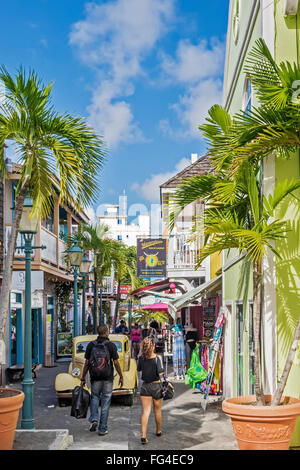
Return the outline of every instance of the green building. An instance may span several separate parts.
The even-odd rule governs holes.
[[[242,109],[246,111],[257,104],[251,85],[244,72],[245,57],[258,38],[264,39],[277,62],[285,61],[296,62],[300,60],[300,2],[296,0],[230,0],[223,96],[223,104],[232,115]],[[287,202],[278,209],[278,216],[292,218],[294,226],[287,239],[276,245],[277,250],[282,253],[283,259],[279,260],[271,253],[266,257],[263,268],[263,369],[265,393],[273,393],[281,375],[300,311],[300,244],[299,203],[296,199],[288,198]],[[227,397],[254,393],[253,378],[253,335],[252,276],[251,267],[232,250],[229,254],[223,252],[223,304],[226,308],[226,318],[224,357],[224,392]],[[300,177],[300,162],[298,154],[285,161],[271,154],[263,163],[263,189],[265,195],[272,191],[276,183],[288,177]],[[300,347],[297,354],[284,394],[300,398]],[[297,424],[291,445],[300,447],[300,418]]]

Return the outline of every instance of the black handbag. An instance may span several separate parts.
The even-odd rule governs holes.
[[[71,416],[72,416],[78,419],[82,418],[86,418],[90,402],[90,394],[87,390],[82,387],[84,386],[77,386],[73,389],[72,393],[72,397]]]
[[[162,396],[163,400],[166,400],[173,399],[175,394],[173,385],[169,382],[166,379],[165,381],[161,381],[162,385]]]
[[[159,373],[158,374],[160,379],[162,390],[162,396],[163,400],[166,400],[173,399],[175,394],[174,388],[171,382],[169,382],[164,378],[163,382]],[[157,356],[156,358],[156,368],[157,366]]]

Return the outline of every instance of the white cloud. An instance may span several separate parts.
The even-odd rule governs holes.
[[[177,49],[174,58],[161,53],[162,61],[162,69],[165,75],[166,80],[179,85],[183,87],[183,94],[179,98],[177,102],[170,104],[169,108],[173,109],[180,122],[180,127],[176,128],[170,124],[169,120],[165,118],[160,121],[159,126],[163,134],[174,139],[189,138],[202,138],[198,126],[203,123],[207,114],[208,110],[213,104],[221,102],[222,96],[222,77],[224,58],[224,44],[214,38],[209,41],[202,40],[196,45],[191,44],[190,41],[185,40],[179,41]]]
[[[175,166],[174,170],[169,172],[163,173],[153,174],[142,183],[140,184],[136,182],[132,184],[131,189],[137,192],[143,197],[151,202],[158,202],[160,197],[159,186],[168,180],[189,165],[190,165],[190,160],[186,158],[182,158]]]
[[[144,74],[142,63],[148,53],[151,52],[156,43],[168,29],[168,25],[173,17],[173,0],[117,0],[104,3],[88,2],[85,7],[85,19],[74,24],[70,36],[70,44],[77,48],[81,60],[89,66],[95,68],[100,85],[93,91],[91,104],[88,108],[91,124],[96,126],[110,147],[115,147],[121,142],[144,140],[144,136],[135,121],[129,102],[124,100],[134,93],[134,80]]]
[[[217,39],[212,38],[210,42],[203,40],[196,45],[191,44],[189,40],[183,40],[179,41],[175,56],[175,59],[166,54],[162,54],[162,68],[166,75],[172,79],[185,84],[197,83],[199,80],[214,76],[218,76],[223,72],[224,52],[224,44]]]
[[[179,97],[179,101],[171,106],[173,108],[183,124],[183,128],[180,130],[170,130],[171,126],[168,127],[167,122],[160,126],[164,133],[170,131],[168,135],[174,138],[202,138],[201,132],[199,131],[198,126],[202,124],[208,115],[207,110],[216,103],[220,103],[222,98],[222,79],[208,79],[199,82],[198,84],[191,88],[183,95]]]

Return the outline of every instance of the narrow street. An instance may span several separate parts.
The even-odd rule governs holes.
[[[222,412],[220,398],[211,397],[205,414],[201,407],[199,393],[195,392],[183,383],[175,383],[176,395],[174,399],[163,404],[163,434],[160,438],[156,437],[153,413],[149,421],[148,434],[149,444],[145,446],[140,445],[140,420],[141,408],[138,394],[132,407],[123,406],[114,398],[110,409],[109,424],[109,435],[101,437],[96,433],[89,432],[89,424],[87,419],[76,419],[70,416],[70,407],[57,407],[54,386],[55,377],[58,373],[67,371],[69,362],[57,362],[53,368],[43,368],[37,371],[34,390],[34,414],[36,429],[68,429],[73,438],[73,443],[67,450],[231,450],[237,449],[235,440],[230,421]],[[15,442],[14,449],[21,450],[19,442]],[[21,383],[12,384],[14,388],[22,388]],[[20,429],[21,415],[20,413],[17,429]]]

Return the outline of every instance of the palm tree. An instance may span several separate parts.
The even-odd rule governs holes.
[[[135,250],[131,247],[127,247],[123,242],[119,241],[113,241],[114,246],[113,263],[114,261],[116,279],[118,283],[118,288],[117,293],[114,320],[114,332],[116,329],[116,324],[117,320],[120,301],[120,286],[122,281],[126,281],[130,280],[131,287],[133,291],[137,287],[138,279],[136,275],[136,256],[134,256]]]
[[[200,127],[212,144],[213,154],[213,165],[217,170],[225,164],[229,175],[237,174],[244,164],[262,165],[262,160],[272,153],[277,157],[288,159],[293,155],[299,154],[300,140],[300,102],[299,97],[300,67],[298,63],[281,62],[277,65],[263,39],[259,39],[248,56],[245,71],[259,100],[259,106],[246,113],[239,112],[228,122],[228,113],[220,107],[218,116],[210,116],[210,121]],[[299,316],[296,326],[294,335],[281,378],[273,399],[273,405],[279,404],[295,355],[297,345],[300,339],[300,318]],[[220,123],[225,121],[229,123],[226,129],[221,129]]]
[[[0,79],[3,86],[2,100],[0,106],[0,170],[3,176],[5,172],[4,150],[5,142],[13,143],[16,156],[21,164],[21,175],[17,189],[13,224],[8,242],[6,256],[4,261],[3,280],[0,299],[0,342],[4,340],[5,327],[8,316],[9,294],[11,286],[12,266],[16,243],[17,234],[21,218],[23,205],[26,194],[30,192],[33,199],[33,206],[32,215],[39,218],[47,216],[51,209],[51,202],[55,192],[55,184],[60,186],[59,202],[71,203],[77,208],[83,208],[94,199],[97,191],[97,173],[103,163],[104,156],[102,140],[83,119],[66,114],[58,114],[52,105],[50,95],[53,84],[43,85],[34,71],[26,72],[21,68],[14,79],[5,68],[0,67]]]
[[[83,250],[92,252],[93,265],[94,287],[94,326],[96,324],[99,300],[97,295],[99,286],[103,288],[103,278],[111,269],[113,261],[113,255],[115,250],[112,241],[109,237],[109,228],[104,224],[98,223],[97,225],[87,224],[81,224],[78,232],[74,233],[68,240],[68,245],[69,247],[73,245],[76,240]]]
[[[300,143],[300,105],[299,94],[296,88],[300,82],[300,65],[287,62],[276,63],[263,39],[258,39],[247,57],[245,72],[251,82],[256,95],[259,100],[259,106],[252,108],[250,112],[240,111],[231,118],[225,109],[220,106],[215,106],[210,109],[208,121],[199,128],[208,140],[210,146],[209,150],[214,168],[219,171],[227,162],[229,174],[237,173],[243,164],[249,162],[256,164],[273,152],[278,156],[286,158],[299,151]]]
[[[260,105],[246,112],[242,111],[231,117],[223,107],[216,105],[209,110],[209,116],[204,124],[199,128],[207,139],[213,169],[219,178],[224,172],[235,188],[242,169],[253,168],[261,180],[263,171],[262,160],[273,152],[276,157],[289,158],[299,152],[300,142],[300,102],[297,88],[300,78],[300,65],[287,62],[276,64],[264,41],[259,39],[248,56],[245,71],[252,84]],[[270,215],[275,209],[283,198],[298,188],[298,181],[290,182],[285,181],[276,186],[273,196],[266,199],[259,188],[259,197],[249,198],[254,226],[250,227],[251,233],[242,229],[245,219],[241,219],[237,213],[228,208],[229,221],[223,217],[205,221],[207,237],[212,241],[202,250],[202,257],[220,249],[236,246],[247,256],[252,253],[254,280],[254,295],[256,299],[256,312],[260,305],[261,291],[261,261],[268,247],[278,256],[272,242],[283,236],[284,224],[277,220],[273,222]],[[299,317],[290,349],[283,372],[272,402],[274,406],[279,404],[294,359],[297,346],[300,339],[300,317]],[[188,190],[187,185],[179,195],[178,210]],[[263,395],[256,384],[257,395]],[[256,335],[256,345],[260,339]],[[216,197],[215,191],[210,198]],[[259,352],[256,346],[256,357]]]
[[[206,201],[206,207],[204,217],[204,229],[205,243],[199,254],[197,267],[210,255],[231,249],[236,249],[253,265],[253,308],[255,355],[254,373],[255,379],[255,392],[258,405],[265,405],[261,373],[261,364],[260,341],[262,297],[262,265],[263,259],[269,248],[276,256],[281,257],[274,247],[273,242],[286,237],[286,233],[289,228],[287,221],[282,221],[275,218],[275,210],[282,201],[300,187],[300,180],[286,180],[276,186],[273,194],[266,197],[262,195],[262,189],[258,176],[258,170],[249,165],[244,167],[235,179],[226,181],[221,178],[215,178],[214,184],[203,175],[191,179],[193,190],[197,196]],[[175,207],[183,208],[191,202],[190,195],[185,199],[191,180],[186,180],[174,195]],[[180,209],[174,210],[174,202],[171,217],[171,226],[173,226]],[[195,236],[199,236],[196,224],[194,228]],[[195,190],[198,184],[198,191]]]

